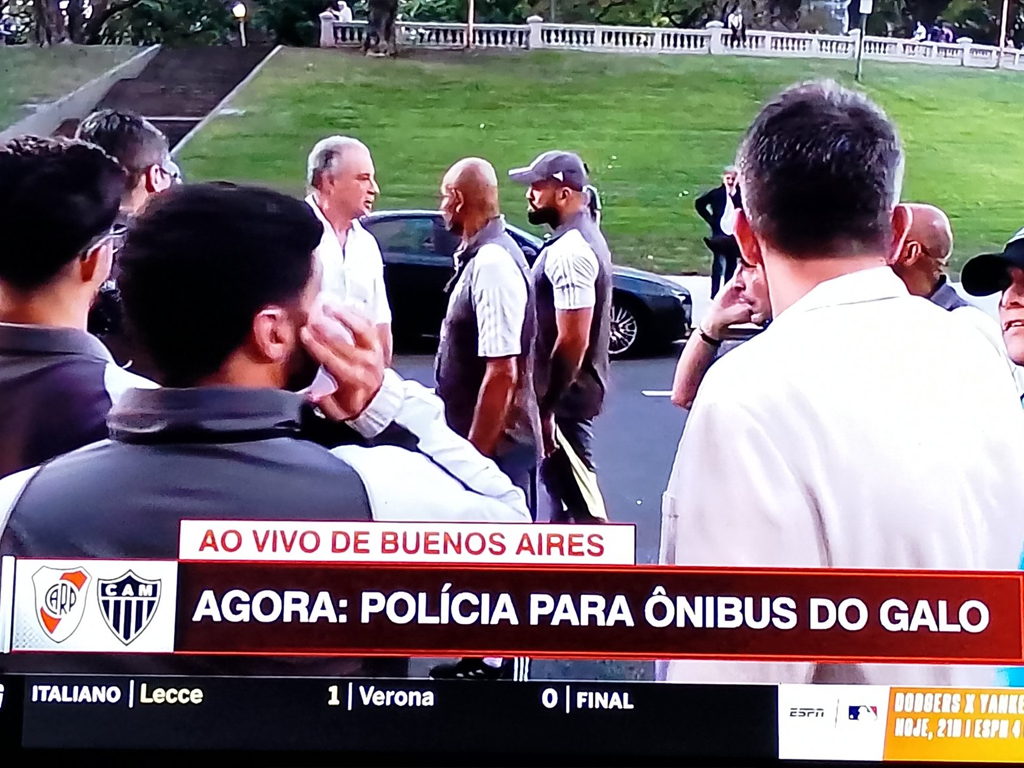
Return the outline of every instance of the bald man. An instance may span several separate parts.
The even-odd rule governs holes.
[[[456,272],[448,286],[449,300],[436,360],[437,393],[444,403],[447,422],[453,431],[468,439],[481,453],[493,459],[499,468],[524,492],[532,517],[536,520],[537,470],[542,455],[539,408],[533,380],[533,346],[535,335],[534,291],[528,264],[520,248],[509,235],[499,209],[497,177],[494,169],[485,159],[469,158],[457,162],[444,176],[441,186],[441,211],[447,228],[462,240],[455,254]],[[493,679],[527,679],[528,659],[465,658],[455,663],[439,665],[430,672],[436,678]]]
[[[910,215],[910,227],[903,246],[892,265],[892,270],[903,280],[910,294],[926,298],[944,309],[955,312],[957,316],[973,324],[1003,356],[1016,384],[1019,395],[1024,396],[1024,372],[1009,358],[998,324],[982,311],[965,301],[948,282],[946,273],[953,248],[953,232],[947,215],[940,208],[925,204],[903,204]]]
[[[468,439],[481,453],[494,459],[498,465],[526,495],[531,512],[535,515],[536,470],[541,456],[539,411],[533,384],[533,341],[535,334],[535,308],[528,264],[520,248],[507,232],[504,218],[500,215],[496,172],[484,159],[470,158],[459,161],[445,174],[441,187],[441,210],[448,229],[462,240],[455,255],[456,273],[449,285],[449,300],[436,361],[437,393],[445,403],[446,417],[451,428]]]

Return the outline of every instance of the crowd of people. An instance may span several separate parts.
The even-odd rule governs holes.
[[[689,411],[663,502],[661,563],[693,566],[1016,570],[1024,547],[1024,481],[1017,471],[1024,456],[1024,414],[1018,365],[1024,364],[1023,231],[1000,254],[982,255],[966,263],[962,276],[963,289],[976,296],[1001,292],[1000,327],[958,295],[945,276],[954,237],[947,216],[936,207],[901,202],[905,158],[896,128],[878,107],[862,95],[826,82],[790,88],[764,106],[744,137],[736,158],[743,205],[734,215],[734,236],[740,256],[736,274],[720,291],[679,357],[672,400]],[[990,685],[998,682],[997,671],[988,667],[692,662],[660,664],[661,678],[678,681]],[[762,329],[747,341],[727,341],[727,327],[753,323]]]
[[[570,152],[550,151],[508,175],[525,188],[529,218],[553,231],[532,268],[507,232],[499,209],[497,172],[485,159],[464,158],[440,178],[440,205],[447,227],[460,238],[437,357],[437,395],[393,371],[391,316],[379,244],[358,220],[372,210],[379,190],[370,149],[354,137],[332,136],[317,143],[308,156],[306,200],[233,183],[182,184],[163,134],[138,114],[105,110],[83,120],[74,139],[19,137],[0,147],[0,222],[11,233],[0,260],[0,552],[23,557],[174,558],[183,518],[601,523],[607,519],[592,462],[592,420],[601,412],[609,369],[611,256],[599,226],[599,202],[582,159]],[[525,674],[528,665],[505,659],[467,659],[435,669],[435,677],[486,678]],[[281,664],[267,662],[259,670],[275,672]],[[355,670],[378,668],[364,660]]]
[[[8,235],[0,262],[0,553],[26,557],[175,558],[180,519],[404,520],[599,523],[607,519],[592,460],[593,426],[608,389],[612,257],[600,228],[600,203],[583,159],[570,151],[547,151],[507,176],[525,189],[528,218],[552,233],[531,267],[507,230],[499,205],[497,170],[483,158],[463,158],[438,176],[439,207],[447,228],[459,238],[436,362],[436,395],[393,371],[391,314],[379,244],[360,223],[380,194],[371,150],[353,137],[328,136],[308,153],[306,200],[229,182],[182,185],[162,134],[138,115],[106,111],[84,120],[75,139],[21,137],[0,148],[0,224]],[[1000,329],[959,297],[945,278],[954,235],[942,210],[900,200],[905,161],[897,129],[874,102],[828,81],[790,87],[761,108],[719,189],[697,201],[724,285],[680,355],[672,400],[690,410],[664,496],[660,561],[669,565],[1014,570],[1024,548],[1024,390],[1016,365],[1024,362],[1024,229],[998,254],[979,256],[964,267],[963,284],[971,294],[1002,292]],[[985,667],[674,662],[660,667],[668,680],[984,684]],[[401,660],[166,659],[142,660],[152,670],[276,673],[402,674]],[[490,679],[524,675],[528,665],[492,658],[460,660],[434,669],[436,677]],[[76,659],[32,654],[33,671],[59,671]],[[762,330],[742,344],[726,341],[726,330],[751,323]],[[103,657],[104,671],[125,670],[126,658]]]

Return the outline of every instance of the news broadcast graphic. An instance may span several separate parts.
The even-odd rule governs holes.
[[[1024,762],[1024,692],[1012,689],[933,689],[892,687],[889,694],[889,719],[885,737],[884,760],[891,761]]]
[[[883,760],[889,699],[889,686],[813,685],[778,685],[778,708],[779,758],[786,760],[828,760],[877,762]]]
[[[179,561],[348,562],[457,563],[583,565],[588,564],[635,565],[635,526],[629,523],[586,526],[550,524],[542,526],[528,524],[334,522],[182,520],[179,531]]]
[[[523,567],[500,569],[485,566],[252,564],[182,562],[180,566],[176,649],[181,652],[291,653],[336,655],[526,655],[536,657],[618,659],[730,658],[752,660],[996,664],[1022,661],[1021,605],[1021,574],[950,574],[921,572],[726,570],[661,567]]]
[[[474,683],[434,680],[245,678],[28,676],[24,678],[24,748],[182,749],[184,733],[191,749],[279,750],[288,749],[375,752],[490,752],[495,749],[494,730],[480,723],[515,723],[516,738],[502,740],[503,754],[545,754],[714,758],[725,756],[754,761],[778,757],[776,691],[774,686],[678,686],[653,683],[549,681]]]
[[[5,564],[15,562],[13,583],[14,609],[10,651],[52,651],[119,653],[169,653],[174,651],[174,623],[177,601],[177,563],[173,561],[99,560],[52,560],[4,558]],[[1,578],[7,587],[9,569],[5,567]]]
[[[496,568],[486,565],[45,560],[5,558],[0,590],[9,589],[9,574],[15,571],[11,651],[128,652],[422,656],[490,655],[604,659],[723,659],[835,662],[1022,664],[1022,574],[729,569],[617,566],[524,566]]]

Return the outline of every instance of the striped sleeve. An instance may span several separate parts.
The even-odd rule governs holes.
[[[556,310],[570,310],[594,307],[596,303],[596,285],[599,269],[597,256],[578,230],[571,230],[549,247],[545,267],[545,274],[552,284],[554,295],[554,303]]]
[[[473,260],[473,280],[472,287],[478,334],[478,356],[484,358],[496,358],[516,356],[522,352],[521,338],[528,297],[525,277],[510,255],[498,245],[488,244],[481,248]]]
[[[332,453],[347,463],[360,474],[365,484],[375,520],[402,521],[489,522],[531,522],[524,495],[497,467],[495,463],[478,452],[473,445],[452,431],[446,424],[441,400],[416,382],[402,381],[402,400],[392,423],[409,432],[417,441],[417,450],[388,445],[372,446],[346,445],[333,449]]]

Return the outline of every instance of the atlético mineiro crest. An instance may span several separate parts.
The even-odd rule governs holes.
[[[119,577],[111,580],[98,579],[97,583],[101,613],[108,628],[126,645],[130,644],[146,629],[156,612],[160,597],[161,585],[160,580],[148,580],[140,578],[131,570]]]
[[[34,573],[32,578],[34,589],[37,615],[40,625],[44,631],[54,642],[61,643],[73,634],[78,627],[84,614],[87,598],[87,589],[92,577],[82,568],[63,570],[44,566]]]

